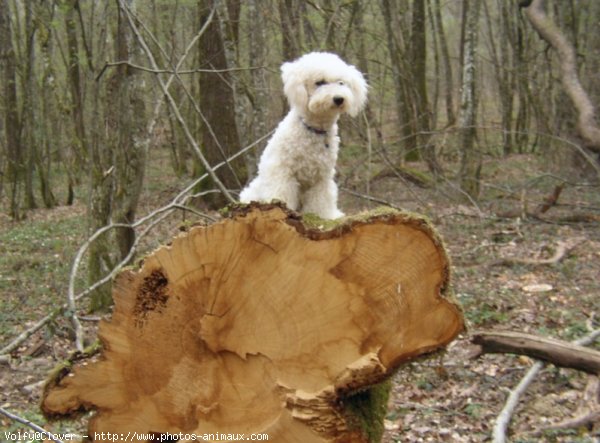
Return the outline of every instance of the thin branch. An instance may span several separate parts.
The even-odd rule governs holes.
[[[183,70],[173,69],[155,69],[139,65],[126,60],[122,61],[106,62],[99,74],[96,77],[96,81],[100,80],[105,71],[109,68],[112,67],[125,65],[134,69],[155,74],[172,74],[173,76],[194,74],[199,73],[207,73],[218,74],[231,72],[248,71],[267,69],[265,66],[244,67],[220,69],[206,69],[200,68]]]
[[[205,169],[209,174],[212,180],[226,198],[231,203],[237,202],[228,191],[222,182],[215,173],[213,169],[206,159],[199,146],[192,134],[175,101],[161,78],[157,75],[155,78],[163,94],[166,98],[168,103],[188,142]],[[130,26],[153,69],[159,69],[151,50],[147,45],[145,40],[139,31],[133,19],[127,6],[123,4],[122,0],[118,0],[121,10],[124,11]]]
[[[545,259],[519,258],[518,257],[512,258],[502,258],[489,264],[491,266],[498,266],[518,264],[529,265],[551,265],[559,263],[562,260],[576,247],[584,241],[585,241],[585,237],[577,237],[571,239],[557,242],[556,249],[552,257]]]
[[[527,372],[516,387],[511,391],[500,414],[497,416],[495,425],[493,431],[493,443],[506,443],[506,432],[511,418],[519,402],[522,395],[533,381],[546,364],[538,360]]]
[[[125,224],[105,226],[91,236],[95,238],[113,228],[125,226],[131,228],[137,227],[164,213],[165,217],[177,209],[182,209],[189,198],[203,194],[190,195],[190,192],[210,175],[205,173],[187,186],[168,204],[148,214],[133,224]],[[75,281],[81,259],[80,255],[84,255],[81,249],[90,247],[89,240],[80,247],[73,264],[69,282],[68,298],[77,301],[88,295],[96,289],[114,278],[122,268],[130,261],[134,254],[139,240],[139,236],[127,256],[120,263],[116,265],[110,273],[80,293],[76,294],[74,289]],[[41,319],[31,327],[20,334],[0,350],[0,356],[11,353],[36,332],[45,326],[56,317],[63,314],[68,308],[68,304],[66,303]],[[232,161],[254,148],[263,141],[271,136],[274,131],[273,130],[242,149],[227,159]],[[224,161],[214,166],[215,171],[224,166],[226,162]],[[206,194],[214,191],[205,191]],[[210,216],[202,214],[205,218]],[[146,230],[141,235],[145,235]]]
[[[241,183],[234,168],[228,162],[226,152],[209,122],[200,108],[190,91],[187,85],[182,79],[179,74],[179,69],[183,63],[181,59],[173,71],[171,79],[176,78],[180,85],[181,89],[192,105],[194,110],[198,115],[207,129],[222,157],[225,161],[230,172],[241,187]],[[167,54],[155,37],[145,25],[129,7],[127,11],[131,24],[131,16],[136,24],[137,22],[143,30],[147,33],[152,41],[159,49],[165,58],[169,58]],[[201,30],[188,47],[184,56],[187,56],[187,53],[190,49],[205,31],[216,13],[217,4],[215,3],[208,18],[206,20]],[[209,69],[207,72],[215,73],[226,72],[226,70]],[[160,70],[155,63],[153,70]],[[141,33],[135,33],[139,35],[141,39]],[[170,83],[168,81],[167,90]],[[169,102],[169,97],[165,97]],[[181,121],[177,121],[181,124]]]
[[[14,351],[19,345],[27,340],[31,336],[36,332],[42,328],[56,317],[61,314],[66,310],[67,306],[66,304],[58,309],[56,309],[52,312],[41,319],[28,329],[24,331],[20,334],[14,339],[0,350],[0,356],[8,354]]]
[[[0,406],[0,414],[1,414],[12,420],[22,424],[30,428],[43,435],[45,439],[49,439],[57,443],[64,443],[63,441],[56,437],[56,435],[48,431],[36,424],[28,420],[10,412]]]
[[[375,197],[368,195],[363,194],[356,191],[351,190],[343,187],[339,189],[344,192],[359,198],[369,201],[381,204],[388,207],[398,210],[402,210],[399,207],[385,200]]]

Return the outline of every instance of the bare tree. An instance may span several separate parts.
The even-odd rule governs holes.
[[[257,69],[252,71],[251,76],[251,82],[252,86],[250,99],[252,107],[252,121],[249,132],[252,140],[256,140],[268,132],[269,85],[268,84],[267,73],[265,69]],[[267,44],[265,10],[267,6],[264,1],[255,0],[251,0],[246,2],[249,12],[249,17],[254,26],[249,26],[248,31],[248,38],[252,43],[249,48],[249,57],[252,63],[258,67],[267,64]],[[256,173],[258,161],[266,143],[262,143],[254,152],[246,162],[248,172],[248,176],[253,177]]]
[[[146,154],[143,139],[146,118],[141,81],[141,73],[125,65],[119,65],[115,70],[111,80],[113,97],[112,101],[115,105],[116,114],[118,118],[114,123],[116,131],[113,143],[115,151],[116,186],[118,190],[114,197],[113,210],[115,223],[131,224],[135,221],[137,208],[142,188],[146,164]],[[123,12],[119,7],[115,45],[116,60],[126,60],[135,61],[135,55],[132,31],[127,21],[123,16]],[[135,232],[132,227],[117,229],[117,241],[120,252],[120,259],[126,258],[135,241]],[[131,8],[132,1],[128,0],[124,3]]]
[[[16,58],[11,29],[11,8],[8,0],[3,0],[0,4],[0,62],[2,66],[2,76],[4,103],[4,123],[5,141],[7,148],[7,166],[6,175],[10,188],[10,217],[17,220],[22,219],[22,191],[24,172],[24,156],[21,133],[21,118],[18,105],[17,92]]]
[[[577,112],[577,131],[584,140],[587,148],[600,154],[600,129],[596,120],[595,108],[588,94],[580,82],[577,67],[577,60],[574,46],[561,31],[547,16],[544,8],[545,0],[534,0],[523,3],[526,5],[525,14],[534,28],[544,40],[548,42],[558,54],[560,66],[560,71],[562,84]]]
[[[454,97],[453,93],[454,89],[453,74],[449,49],[443,22],[441,11],[440,0],[434,0],[433,15],[435,20],[441,55],[441,61],[444,68],[443,70],[444,74],[443,77],[445,85],[445,102],[447,126],[451,126],[455,124],[456,118],[454,106]]]
[[[220,26],[218,20],[212,20],[205,34],[200,41],[199,50],[203,68],[221,72],[202,72],[199,79],[200,99],[200,108],[203,114],[202,137],[202,143],[207,160],[212,166],[226,159],[240,148],[240,139],[235,117],[235,98],[230,83],[231,75],[226,71],[229,67],[225,55],[225,48]],[[240,189],[246,181],[246,171],[242,160],[238,160],[228,164],[224,171],[219,173],[219,178],[228,189]],[[200,3],[200,13],[201,23],[205,22],[216,0],[208,0]],[[229,202],[219,194],[212,194],[206,198],[214,208],[218,208]]]
[[[480,0],[466,0],[462,5],[465,9],[464,36],[462,86],[460,110],[460,145],[461,153],[460,188],[471,197],[475,199],[479,196],[480,188],[481,156],[476,146],[477,98],[477,63],[476,56],[478,37]]]

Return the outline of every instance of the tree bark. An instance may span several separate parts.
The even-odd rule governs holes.
[[[478,198],[480,190],[481,155],[476,146],[477,100],[477,65],[476,56],[478,37],[480,0],[465,0],[462,7],[467,8],[464,27],[465,31],[463,54],[463,65],[459,137],[461,153],[460,186],[462,190],[474,199]]]
[[[412,74],[407,62],[408,56],[402,33],[402,26],[400,26],[400,15],[397,2],[389,0],[382,0],[380,4],[386,30],[387,46],[390,58],[392,75],[394,84],[395,104],[398,121],[402,135],[402,145],[399,157],[399,164],[403,164],[406,159],[418,159],[416,118],[413,112],[416,105],[413,101],[414,97],[411,93],[412,85],[405,79],[412,79]]]
[[[453,73],[452,69],[451,60],[446,37],[443,25],[440,2],[439,0],[434,0],[434,16],[437,24],[439,43],[440,41],[441,58],[444,70],[445,93],[447,126],[449,127],[454,125],[456,121],[453,93],[454,89]]]
[[[129,432],[160,434],[203,434],[209,432],[267,433],[274,442],[380,442],[389,386],[384,382],[402,363],[445,346],[463,329],[463,316],[448,290],[449,262],[439,237],[423,218],[394,211],[367,213],[323,228],[321,220],[306,221],[276,205],[253,205],[236,209],[230,219],[208,227],[196,227],[146,258],[140,270],[124,272],[115,285],[115,308],[112,321],[100,324],[100,336],[105,348],[101,359],[76,363],[73,368],[61,371],[46,386],[42,409],[53,417],[75,413],[85,407],[98,410],[89,424],[88,433],[109,432],[124,439]]]
[[[545,0],[533,0],[525,10],[525,14],[532,25],[541,37],[550,44],[557,53],[560,65],[561,79],[564,88],[578,113],[577,130],[580,136],[585,140],[587,148],[600,154],[600,129],[597,123],[595,109],[587,93],[580,82],[577,70],[577,62],[575,49],[558,27],[547,16],[544,9]]]
[[[414,109],[417,134],[418,146],[422,151],[422,157],[425,161],[431,173],[435,175],[441,175],[442,169],[437,159],[435,145],[431,141],[431,111],[429,103],[427,88],[427,45],[426,32],[427,28],[426,23],[425,0],[415,0],[412,6],[412,13],[410,53],[410,62],[412,78],[415,109]]]
[[[304,45],[304,35],[300,15],[301,6],[299,5],[297,0],[283,0],[278,2],[280,18],[282,50],[284,60],[289,61],[293,60],[301,55]]]
[[[141,74],[124,65],[115,68],[113,83],[113,91],[114,96],[111,102],[115,104],[117,118],[114,122],[115,129],[112,144],[114,145],[115,159],[116,190],[113,203],[114,222],[119,223],[131,224],[135,221],[138,204],[142,190],[146,164],[146,154],[143,139],[145,128],[145,110],[140,78]],[[133,36],[127,20],[123,15],[123,11],[119,8],[115,43],[117,59],[135,61],[133,45]],[[116,237],[120,253],[120,260],[124,259],[129,253],[135,241],[135,230],[131,228],[119,228]],[[132,1],[128,0],[126,4],[131,8]]]
[[[202,142],[204,153],[211,166],[226,160],[241,148],[240,139],[236,122],[234,94],[230,84],[231,78],[228,72],[213,73],[204,71],[200,76],[199,84],[200,94],[200,106],[205,118],[202,123]],[[206,69],[225,70],[229,67],[225,55],[225,47],[218,20],[213,20],[208,27],[200,42],[200,56],[202,63],[202,67]],[[246,172],[242,158],[231,162],[217,173],[218,177],[228,189],[240,189],[246,181]],[[213,208],[217,209],[230,202],[220,194],[211,194],[206,199]],[[201,3],[200,9],[201,23],[205,22],[216,0],[208,0]]]
[[[16,57],[12,37],[10,7],[8,0],[3,0],[0,4],[0,62],[2,66],[2,75],[4,107],[4,128],[7,151],[7,167],[6,174],[9,185],[10,199],[9,212],[12,219],[19,220],[23,217],[22,210],[22,191],[24,172],[24,156],[21,133],[21,118],[19,114],[19,109],[17,95]]]
[[[37,155],[35,159],[40,187],[41,196],[46,208],[53,208],[57,202],[51,186],[52,165],[53,161],[52,146],[58,138],[59,130],[53,124],[54,117],[52,103],[55,96],[56,86],[54,81],[55,73],[52,64],[52,51],[54,42],[51,33],[50,26],[54,13],[55,4],[47,5],[36,4],[36,15],[40,23],[40,31],[37,35],[42,61],[42,75],[40,96],[41,120],[41,145],[36,151]]]
[[[253,141],[263,137],[268,131],[268,114],[270,94],[266,69],[257,69],[252,71],[251,78],[253,94],[251,98],[252,108],[252,123],[250,126],[250,134]],[[257,0],[251,0],[246,2],[249,10],[250,20],[254,25],[249,27],[248,32],[248,37],[252,43],[249,49],[251,62],[256,66],[264,66],[267,64],[266,9],[267,5],[263,1]],[[249,178],[254,178],[257,172],[257,167],[259,160],[266,145],[266,141],[257,146],[253,153],[247,156],[246,162]]]

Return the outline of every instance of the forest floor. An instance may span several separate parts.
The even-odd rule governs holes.
[[[453,264],[452,287],[463,308],[471,330],[484,329],[519,331],[572,341],[600,327],[600,197],[598,186],[570,178],[555,205],[538,217],[526,216],[549,196],[561,180],[546,171],[533,156],[516,156],[501,163],[485,166],[486,186],[480,206],[463,202],[449,184],[426,189],[418,188],[391,174],[369,184],[368,194],[403,208],[427,215],[443,236]],[[492,429],[509,393],[534,362],[530,359],[508,355],[485,355],[478,357],[467,332],[449,346],[447,352],[407,364],[396,373],[383,442],[490,442]],[[9,341],[65,300],[70,268],[76,251],[85,240],[85,204],[80,202],[74,206],[32,211],[25,222],[15,223],[0,216],[0,346]],[[583,373],[547,365],[526,392],[510,424],[510,437],[512,442],[597,442],[600,438],[600,426],[551,430],[552,425],[577,416],[589,376]],[[0,406],[53,431],[82,431],[84,421],[47,423],[38,408],[43,381],[56,363],[65,359],[74,348],[68,321],[59,319],[30,338],[5,361],[0,361]],[[139,213],[144,214],[166,203],[184,186],[176,178],[166,179],[160,167],[155,166],[149,177]],[[147,252],[168,241],[191,216],[179,214],[171,217],[143,242],[142,251]],[[357,162],[342,159],[340,184],[364,194],[368,193],[357,178],[363,172]],[[511,263],[504,258],[544,259],[552,256],[561,240],[572,246],[557,263],[541,265]],[[340,204],[348,214],[378,206],[343,191]],[[16,431],[24,427],[0,416],[0,429]],[[89,336],[94,336],[97,323],[93,317],[84,322]],[[82,288],[85,275],[80,276],[77,287]]]

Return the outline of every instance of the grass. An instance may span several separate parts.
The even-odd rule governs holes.
[[[14,336],[15,332],[28,320],[35,320],[36,315],[43,316],[53,307],[64,302],[68,281],[69,271],[73,257],[85,234],[85,222],[84,215],[74,213],[56,219],[37,219],[33,217],[29,220],[16,224],[11,224],[6,228],[0,230],[0,338],[3,342]]]

